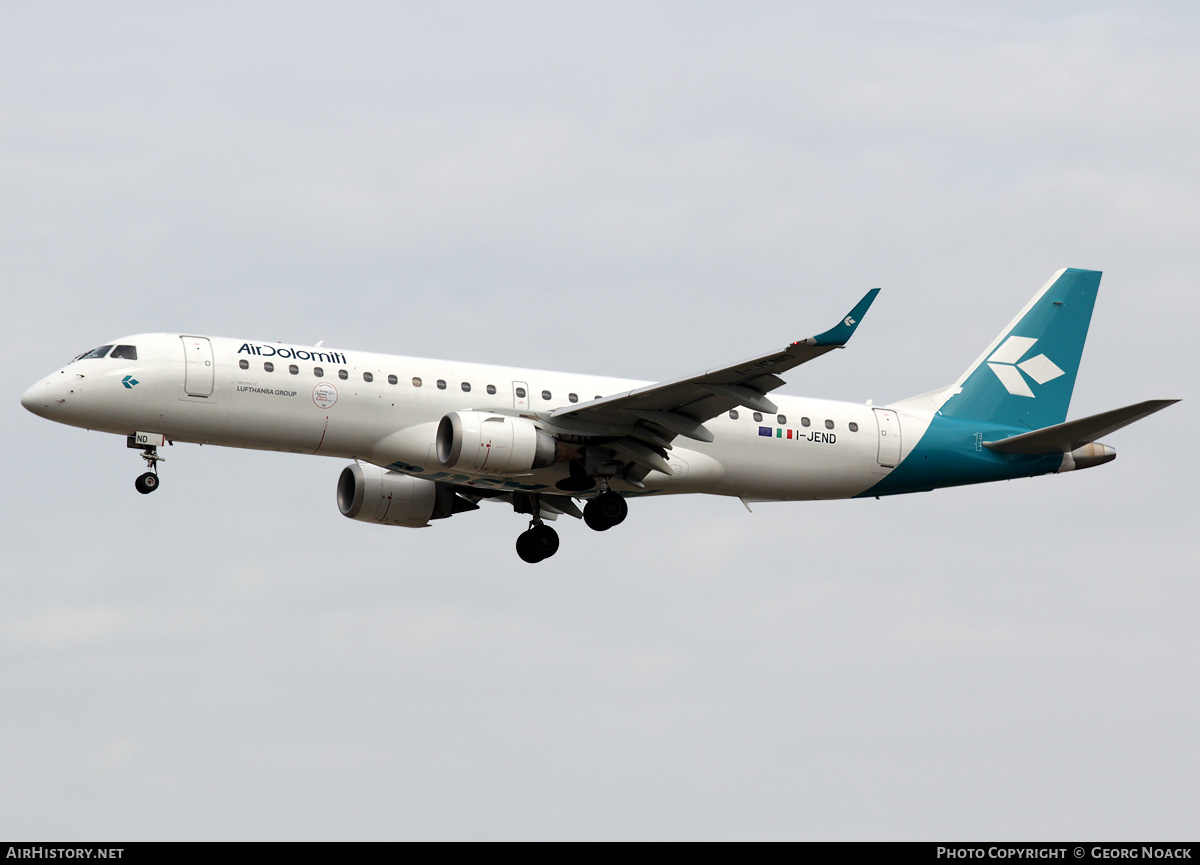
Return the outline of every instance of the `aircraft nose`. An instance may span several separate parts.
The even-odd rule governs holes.
[[[49,384],[44,380],[29,388],[21,397],[22,406],[36,415],[45,416],[49,406],[50,400],[48,392]]]

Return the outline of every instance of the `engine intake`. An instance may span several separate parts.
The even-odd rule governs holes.
[[[436,451],[438,459],[444,467],[486,474],[517,474],[548,466],[571,456],[554,438],[527,419],[485,412],[449,412],[440,421],[436,437]]]
[[[337,484],[337,501],[340,512],[348,518],[379,524],[412,527],[425,527],[431,520],[444,518],[459,510],[453,489],[428,480],[385,470],[375,466],[354,464],[343,469]]]

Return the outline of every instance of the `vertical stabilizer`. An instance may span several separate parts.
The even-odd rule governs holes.
[[[1065,421],[1102,272],[1067,268],[1056,273],[965,373],[960,377],[940,412],[942,416],[988,421],[1035,430]]]

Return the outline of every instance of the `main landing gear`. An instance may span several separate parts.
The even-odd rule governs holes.
[[[557,532],[543,521],[543,516],[553,519],[555,515],[565,513],[577,517],[581,515],[579,509],[565,497],[550,497],[556,504],[550,505],[539,494],[513,493],[514,511],[531,515],[529,528],[516,539],[516,550],[522,560],[529,563],[537,563],[554,555],[559,549],[559,538]],[[604,531],[621,523],[627,517],[628,507],[623,497],[607,488],[606,479],[601,479],[602,492],[587,502],[582,512],[583,519],[590,528],[597,531]]]
[[[529,563],[536,563],[552,556],[556,553],[559,547],[559,538],[557,532],[552,528],[539,521],[534,521],[528,530],[518,536],[516,543],[516,550],[521,559]]]
[[[627,517],[628,507],[624,498],[611,490],[607,490],[586,503],[583,512],[584,521],[592,529],[598,531],[605,531],[621,523]]]

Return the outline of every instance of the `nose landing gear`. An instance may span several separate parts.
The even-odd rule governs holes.
[[[128,437],[127,447],[142,449],[141,457],[146,463],[149,470],[139,476],[135,481],[135,489],[142,494],[148,494],[157,490],[160,484],[160,480],[157,474],[157,463],[166,459],[157,455],[157,445],[146,443],[148,435],[143,433]],[[154,436],[161,441],[166,439],[161,436]]]

